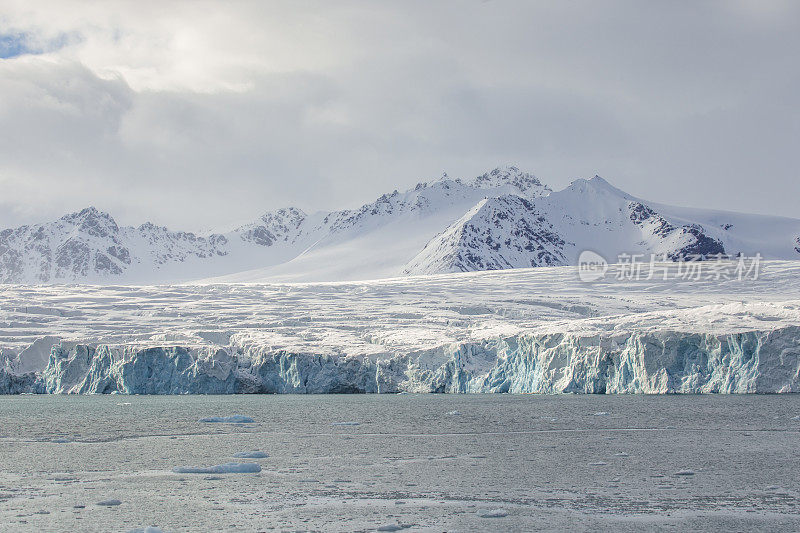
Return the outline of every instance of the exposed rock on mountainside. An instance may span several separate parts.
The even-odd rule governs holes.
[[[521,197],[508,195],[481,201],[464,216],[428,243],[418,256],[411,260],[405,271],[410,274],[422,274],[546,266],[554,266],[567,264],[563,252],[566,241],[553,231],[552,225],[536,209],[532,202]]]
[[[653,236],[661,238],[663,242],[673,243],[670,250],[661,253],[668,259],[675,260],[693,256],[710,257],[718,254],[722,255],[726,253],[722,242],[705,234],[703,227],[697,224],[689,224],[678,227],[671,224],[662,216],[649,207],[639,202],[631,202],[629,205],[631,221]],[[730,229],[731,226],[723,229]]]
[[[255,223],[240,227],[237,231],[242,240],[252,242],[261,246],[271,246],[278,242],[294,242],[301,233],[303,223],[308,216],[302,210],[295,208],[284,208],[264,215]]]

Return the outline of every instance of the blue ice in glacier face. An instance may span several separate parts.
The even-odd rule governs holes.
[[[399,353],[385,359],[324,355],[258,348],[246,353],[231,354],[222,349],[193,349],[181,347],[146,348],[75,345],[66,349],[56,345],[42,374],[15,375],[0,370],[0,392],[167,394],[295,393],[387,393],[410,392],[467,393],[767,393],[800,392],[800,326],[789,326],[772,330],[725,334],[690,333],[669,331],[623,333],[612,335],[572,333],[529,334],[450,345],[409,353]],[[231,417],[209,417],[205,422],[252,423],[250,418],[235,414]]]

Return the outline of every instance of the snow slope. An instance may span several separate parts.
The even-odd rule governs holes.
[[[736,280],[618,280],[619,266],[613,266],[602,280],[583,284],[572,266],[408,277],[367,282],[139,287],[111,286],[0,286],[0,354],[5,361],[0,374],[0,392],[102,393],[371,392],[790,392],[800,387],[800,261],[767,261],[758,279]],[[44,359],[42,346],[53,346]]]

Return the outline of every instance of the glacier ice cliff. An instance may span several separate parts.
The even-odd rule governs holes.
[[[637,331],[610,334],[586,333],[556,333],[526,334],[444,346],[383,357],[321,355],[254,346],[221,348],[157,347],[66,345],[54,345],[45,369],[39,373],[16,374],[0,369],[0,394],[35,393],[80,394],[97,393],[156,394],[303,393],[540,393],[545,394],[568,393],[783,393],[800,391],[800,325],[724,334],[669,331]]]
[[[44,393],[45,391],[41,382],[35,372],[20,374],[14,373],[6,369],[0,368],[0,394],[14,394],[37,393]]]

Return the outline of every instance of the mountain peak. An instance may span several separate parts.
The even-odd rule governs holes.
[[[90,234],[97,235],[105,235],[109,233],[115,233],[120,229],[113,217],[109,214],[99,210],[93,206],[89,206],[80,211],[68,214],[61,217],[60,221],[76,226],[81,231],[85,231]]]
[[[64,220],[74,221],[92,219],[113,219],[110,214],[99,210],[93,206],[89,206],[79,211],[67,214],[61,217]]]
[[[584,194],[590,192],[606,194],[610,194],[616,196],[627,199],[634,199],[631,195],[615,187],[606,180],[598,175],[596,175],[589,179],[579,178],[572,181],[566,190]]]
[[[492,270],[510,268],[524,268],[565,264],[566,258],[563,252],[566,242],[554,230],[552,224],[543,218],[534,204],[536,200],[510,194],[482,199],[463,216],[432,239],[404,268],[404,274],[426,274],[480,270]]]
[[[464,183],[468,185],[480,188],[495,188],[510,185],[528,196],[544,196],[552,190],[544,184],[533,174],[520,170],[517,166],[511,165],[497,166],[492,170],[470,180],[465,180]]]

